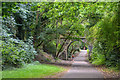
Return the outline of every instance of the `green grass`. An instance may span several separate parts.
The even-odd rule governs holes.
[[[2,73],[0,69],[0,80],[2,79]]]
[[[61,72],[65,70],[64,68],[52,65],[44,64],[40,64],[38,65],[28,65],[22,68],[17,68],[13,70],[8,70],[2,71],[2,78],[42,78],[46,76],[54,75],[59,72]]]

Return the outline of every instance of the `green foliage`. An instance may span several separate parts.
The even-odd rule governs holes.
[[[30,27],[36,24],[32,22],[35,21],[35,12],[31,10],[35,10],[30,6],[34,6],[36,4],[34,3],[35,4],[31,3],[20,2],[22,3],[16,2],[3,2],[2,5],[3,5],[2,8],[2,13],[3,23],[4,27],[2,27],[8,31],[8,33],[13,34],[14,34],[14,36],[19,38],[21,40],[28,41],[26,40],[30,37],[28,36],[32,36],[32,33],[30,31],[34,28]]]
[[[108,3],[102,2],[104,3],[95,2],[97,3],[76,2],[75,3],[71,2],[53,2],[55,3],[49,2],[42,2],[38,3],[26,2],[28,3],[22,2],[3,2],[2,5],[3,5],[2,12],[3,23],[2,28],[8,32],[3,31],[6,35],[11,34],[7,38],[3,36],[3,40],[1,40],[3,48],[5,48],[1,51],[5,53],[4,58],[6,58],[2,61],[8,61],[9,65],[17,65],[17,66],[23,63],[31,62],[31,59],[33,59],[34,48],[37,50],[39,48],[43,49],[46,52],[54,55],[55,56],[57,55],[64,50],[64,45],[65,47],[69,40],[70,41],[81,41],[79,37],[82,36],[86,35],[88,43],[86,44],[90,45],[94,46],[92,57],[92,61],[98,60],[99,61],[93,63],[96,64],[105,64],[108,66],[114,66],[118,67],[120,62],[118,52],[119,54],[119,43],[120,45],[118,34],[119,36],[120,31],[119,30],[119,25],[118,23],[120,10],[119,12],[118,6],[119,4],[114,2],[112,3]],[[80,46],[80,44],[76,42],[71,44],[68,50],[68,53],[75,53],[78,49],[77,47],[81,46],[82,49],[85,45],[83,42]],[[105,56],[105,61],[100,59],[104,58]],[[34,37],[30,39],[29,38],[30,36]],[[34,43],[35,44],[30,44],[30,43]],[[9,58],[6,56],[10,56]]]
[[[87,54],[89,54],[89,49],[87,49]]]
[[[101,54],[98,54],[93,52],[91,58],[92,56],[91,62],[92,60],[92,64],[98,65],[102,65],[105,64],[105,55]]]
[[[35,54],[36,56],[36,51],[35,50],[31,44],[31,42],[26,43],[18,39],[16,39],[12,38],[12,35],[5,32],[7,31],[3,30],[2,33],[4,34],[0,35],[2,38],[2,40],[0,40],[2,44],[1,45],[0,47],[2,47],[2,51],[1,49],[2,55],[2,65],[3,69],[7,67],[8,66],[19,67],[24,64],[27,63],[29,63],[33,61],[34,57]]]
[[[120,46],[119,37],[118,38],[120,31],[119,32],[119,27],[120,27],[118,22],[119,18],[118,16],[119,12],[119,3],[109,3],[109,6],[108,5],[107,3],[108,8],[109,7],[112,9],[108,10],[106,8],[105,16],[104,14],[103,18],[99,21],[93,26],[89,29],[89,34],[87,40],[88,38],[89,44],[93,44],[92,57],[91,55],[92,59],[91,60],[93,64],[98,65],[103,65],[103,64],[109,67],[117,67],[115,68],[120,69],[119,64],[120,66],[120,57],[119,53],[120,49],[118,48],[120,48],[119,44]],[[111,6],[113,7],[110,7]]]
[[[120,58],[119,60],[120,55],[118,55],[119,52],[117,47],[116,49],[112,50],[108,53],[107,52],[106,59],[107,57],[106,63],[105,61],[106,66],[111,67],[117,67],[115,68],[120,69]]]
[[[68,48],[68,57],[69,57],[73,56],[70,54],[76,54],[76,52],[80,52],[80,47],[79,49],[80,42],[79,41],[76,41],[72,42],[72,43]]]
[[[43,48],[45,52],[49,53],[47,54],[53,54],[51,55],[55,56],[56,50],[56,46],[55,41],[52,41],[48,43],[45,43]]]
[[[84,49],[85,43],[82,41],[81,40],[80,49]]]

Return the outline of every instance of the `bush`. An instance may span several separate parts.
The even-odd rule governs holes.
[[[89,54],[89,49],[87,49],[87,54]]]
[[[115,49],[114,49],[108,52],[108,54],[106,56],[107,59],[105,65],[109,67],[117,67],[115,68],[120,69],[120,55],[118,55],[119,51],[117,48]]]
[[[29,64],[24,64],[23,67],[29,67],[31,65],[40,65],[40,62],[39,61],[35,61]]]
[[[36,52],[34,48],[33,47],[33,46],[29,40],[27,43],[26,43],[21,40],[12,38],[12,35],[7,33],[4,29],[3,29],[2,33],[4,34],[0,34],[0,37],[2,37],[2,40],[0,40],[1,44],[0,47],[3,49],[1,50],[2,56],[2,65],[3,69],[7,67],[6,66],[20,67],[21,66],[25,63],[31,63],[33,61],[34,57],[35,54],[36,56]]]
[[[51,55],[56,56],[56,46],[55,41],[50,41],[52,42],[46,43],[44,44],[43,48],[44,52],[47,52],[49,54],[53,54]]]
[[[96,59],[93,60],[92,64],[98,65],[102,65],[105,64],[105,56],[101,54],[97,54]]]

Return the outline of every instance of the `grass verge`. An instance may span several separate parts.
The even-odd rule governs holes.
[[[46,76],[54,75],[59,72],[61,72],[65,70],[64,68],[52,65],[44,64],[35,65],[27,64],[29,65],[22,67],[24,68],[17,68],[13,70],[6,70],[2,71],[2,78],[42,78]]]
[[[2,79],[2,71],[0,69],[0,80]]]

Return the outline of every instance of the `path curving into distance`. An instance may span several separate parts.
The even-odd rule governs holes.
[[[92,78],[96,79],[94,78],[99,79],[101,79],[99,80],[103,79],[103,75],[97,70],[87,61],[87,57],[85,55],[87,54],[87,50],[81,50],[80,54],[76,57],[75,56],[74,61],[72,65],[72,68],[69,70],[68,71],[65,75],[64,73],[64,77],[63,75],[62,78],[89,78],[94,79]]]

